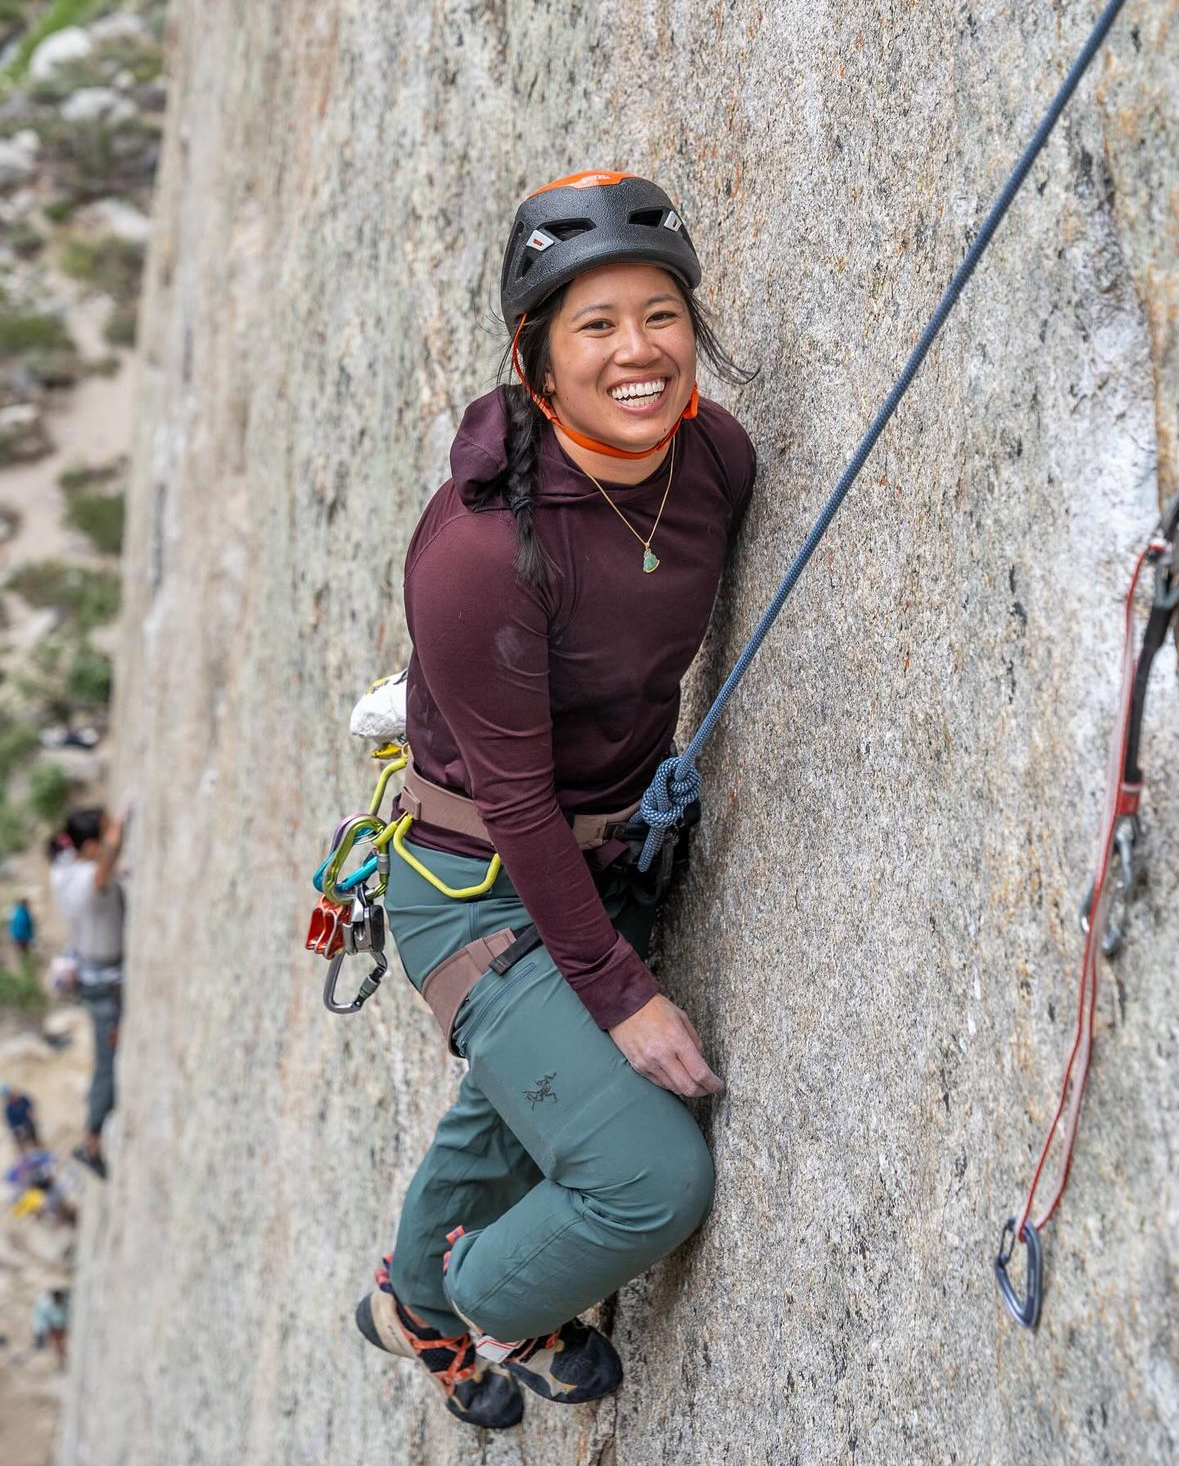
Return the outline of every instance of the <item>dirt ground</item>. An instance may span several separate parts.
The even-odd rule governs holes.
[[[0,1460],[7,1466],[51,1466],[63,1381],[51,1348],[34,1349],[31,1322],[34,1299],[45,1288],[69,1285],[72,1270],[75,1229],[33,1215],[12,1215],[13,1188],[4,1183],[0,1216]],[[62,1161],[60,1173],[74,1205],[84,1205],[87,1188],[103,1184],[68,1158],[80,1137],[90,1071],[91,1035],[88,1015],[78,1007],[71,1005],[51,1008],[43,1027],[66,1046],[57,1048],[44,1040],[41,1019],[27,1023],[8,1015],[0,1016],[0,1078],[34,1098],[42,1143]],[[18,1155],[6,1126],[0,1136],[0,1170],[6,1171]]]

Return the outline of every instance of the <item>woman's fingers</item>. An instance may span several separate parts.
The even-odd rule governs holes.
[[[680,1009],[679,1011],[682,1022],[686,1027],[691,1037],[696,1048],[703,1054],[703,1043],[697,1030],[684,1010]]]
[[[663,997],[658,996],[610,1031],[630,1066],[648,1080],[685,1098],[696,1098],[723,1093],[725,1086],[705,1061],[699,1036],[684,1011]]]
[[[699,1088],[693,1091],[695,1098],[708,1094],[722,1094],[725,1088],[723,1081],[713,1072],[698,1048],[694,1047],[680,1055],[681,1065],[692,1083]]]
[[[711,1069],[695,1045],[685,1042],[681,1042],[645,1056],[645,1063],[638,1071],[659,1085],[686,1098],[699,1098],[724,1092],[724,1084]]]

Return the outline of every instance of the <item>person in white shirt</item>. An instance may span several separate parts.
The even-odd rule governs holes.
[[[78,962],[78,994],[90,1012],[94,1027],[94,1068],[88,1099],[85,1137],[73,1156],[103,1178],[107,1172],[101,1144],[102,1128],[115,1103],[114,1061],[122,1003],[125,897],[115,872],[124,837],[125,817],[114,818],[98,807],[72,811],[65,824],[63,848],[50,869],[50,885],[60,910],[69,927]]]

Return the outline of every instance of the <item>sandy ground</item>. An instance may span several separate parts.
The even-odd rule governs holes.
[[[34,1299],[43,1288],[69,1284],[73,1263],[74,1229],[32,1216],[14,1217],[10,1209],[12,1189],[4,1185],[0,1220],[0,1460],[7,1466],[51,1466],[63,1381],[51,1349],[34,1349],[30,1324]],[[67,1158],[80,1135],[90,1071],[91,1031],[87,1013],[72,1005],[52,1011],[46,1023],[55,1034],[70,1040],[66,1048],[56,1049],[44,1041],[38,1025],[28,1026],[11,1017],[0,1017],[0,1077],[34,1097],[43,1145],[64,1160],[60,1172],[75,1205],[85,1205],[86,1188],[103,1184]],[[0,1169],[7,1170],[18,1154],[5,1126],[0,1137]]]

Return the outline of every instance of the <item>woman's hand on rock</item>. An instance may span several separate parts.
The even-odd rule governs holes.
[[[637,1011],[608,1031],[633,1069],[656,1084],[687,1099],[724,1093],[724,1083],[712,1070],[704,1058],[701,1039],[685,1012],[661,995],[656,995]]]

